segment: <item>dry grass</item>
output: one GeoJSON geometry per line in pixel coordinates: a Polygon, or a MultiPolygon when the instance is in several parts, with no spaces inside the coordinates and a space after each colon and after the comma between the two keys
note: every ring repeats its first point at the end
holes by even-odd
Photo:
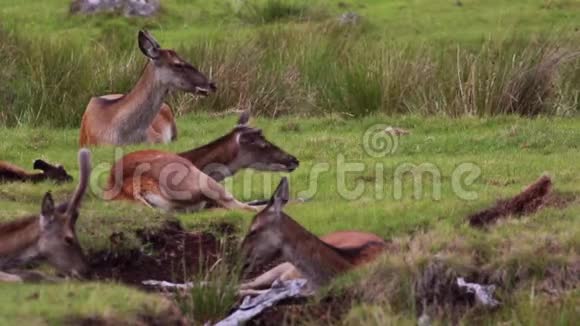
{"type": "MultiPolygon", "coordinates": [[[[394,46],[359,37],[361,32],[356,28],[340,32],[325,25],[299,31],[291,27],[271,27],[243,40],[228,41],[208,39],[178,51],[186,58],[195,58],[192,62],[219,83],[219,93],[201,101],[184,94],[173,96],[170,100],[178,114],[200,109],[215,112],[250,109],[256,114],[275,116],[286,114],[316,115],[333,113],[348,116],[362,116],[375,113],[397,114],[408,113],[429,115],[436,114],[449,116],[515,114],[527,116],[577,113],[580,107],[580,63],[571,45],[560,42],[544,40],[522,41],[516,39],[498,43],[486,42],[479,48],[460,47],[394,46]]],[[[5,82],[0,85],[1,100],[8,109],[1,112],[0,121],[3,125],[32,124],[46,124],[54,126],[77,126],[89,98],[95,95],[127,91],[136,80],[144,62],[137,50],[129,45],[129,39],[106,43],[98,38],[94,45],[81,47],[65,40],[55,41],[25,39],[17,35],[0,32],[0,75],[5,82]]]]}

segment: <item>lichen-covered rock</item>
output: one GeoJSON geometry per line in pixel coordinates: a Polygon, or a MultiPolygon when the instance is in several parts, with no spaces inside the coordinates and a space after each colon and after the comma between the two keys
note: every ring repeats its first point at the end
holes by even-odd
{"type": "Polygon", "coordinates": [[[153,16],[160,10],[160,0],[72,0],[70,7],[70,12],[74,14],[92,14],[106,12],[113,12],[125,15],[126,16],[153,16]]]}

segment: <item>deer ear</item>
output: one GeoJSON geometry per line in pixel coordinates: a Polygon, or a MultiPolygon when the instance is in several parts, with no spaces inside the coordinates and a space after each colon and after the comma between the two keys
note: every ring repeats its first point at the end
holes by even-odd
{"type": "Polygon", "coordinates": [[[41,207],[40,222],[41,229],[43,229],[50,224],[53,220],[55,212],[55,208],[54,201],[52,197],[50,192],[47,192],[44,197],[42,201],[41,207]]]}
{"type": "Polygon", "coordinates": [[[158,59],[160,55],[159,52],[160,46],[150,33],[145,30],[140,30],[138,36],[138,41],[139,47],[143,54],[148,57],[154,60],[158,59]]]}
{"type": "Polygon", "coordinates": [[[280,182],[271,199],[270,202],[272,208],[276,213],[280,213],[285,205],[289,202],[289,189],[287,177],[283,177],[280,182]]]}
{"type": "Polygon", "coordinates": [[[55,167],[46,162],[41,159],[38,159],[34,161],[33,165],[33,169],[38,170],[46,171],[55,167]]]}
{"type": "Polygon", "coordinates": [[[249,111],[243,111],[240,115],[237,125],[238,127],[241,126],[247,126],[249,122],[250,116],[250,115],[249,111]]]}

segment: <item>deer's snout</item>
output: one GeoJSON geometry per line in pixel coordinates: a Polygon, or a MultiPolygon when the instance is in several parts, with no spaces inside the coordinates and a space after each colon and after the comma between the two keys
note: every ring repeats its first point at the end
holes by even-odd
{"type": "Polygon", "coordinates": [[[294,157],[293,156],[288,165],[288,170],[291,172],[298,168],[300,163],[298,159],[294,157]]]}

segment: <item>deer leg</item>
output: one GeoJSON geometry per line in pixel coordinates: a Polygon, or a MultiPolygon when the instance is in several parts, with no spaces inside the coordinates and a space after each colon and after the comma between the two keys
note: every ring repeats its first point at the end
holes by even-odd
{"type": "Polygon", "coordinates": [[[135,199],[138,201],[139,201],[146,206],[150,208],[155,208],[145,197],[147,195],[146,193],[144,197],[143,195],[142,193],[137,193],[139,194],[134,194],[135,199]]]}
{"type": "Polygon", "coordinates": [[[224,208],[233,210],[234,209],[240,209],[249,211],[253,212],[257,212],[264,208],[261,206],[252,206],[239,201],[234,198],[227,199],[223,199],[219,198],[221,199],[216,199],[215,202],[220,206],[224,208]]]}
{"type": "Polygon", "coordinates": [[[17,275],[13,274],[11,274],[0,271],[0,282],[17,283],[19,283],[23,281],[21,277],[17,275]]]}
{"type": "Polygon", "coordinates": [[[255,290],[267,287],[270,287],[275,280],[279,279],[283,281],[288,280],[288,277],[292,275],[290,274],[295,268],[291,263],[286,262],[276,266],[248,282],[244,283],[240,285],[240,292],[244,290],[255,290]]]}

